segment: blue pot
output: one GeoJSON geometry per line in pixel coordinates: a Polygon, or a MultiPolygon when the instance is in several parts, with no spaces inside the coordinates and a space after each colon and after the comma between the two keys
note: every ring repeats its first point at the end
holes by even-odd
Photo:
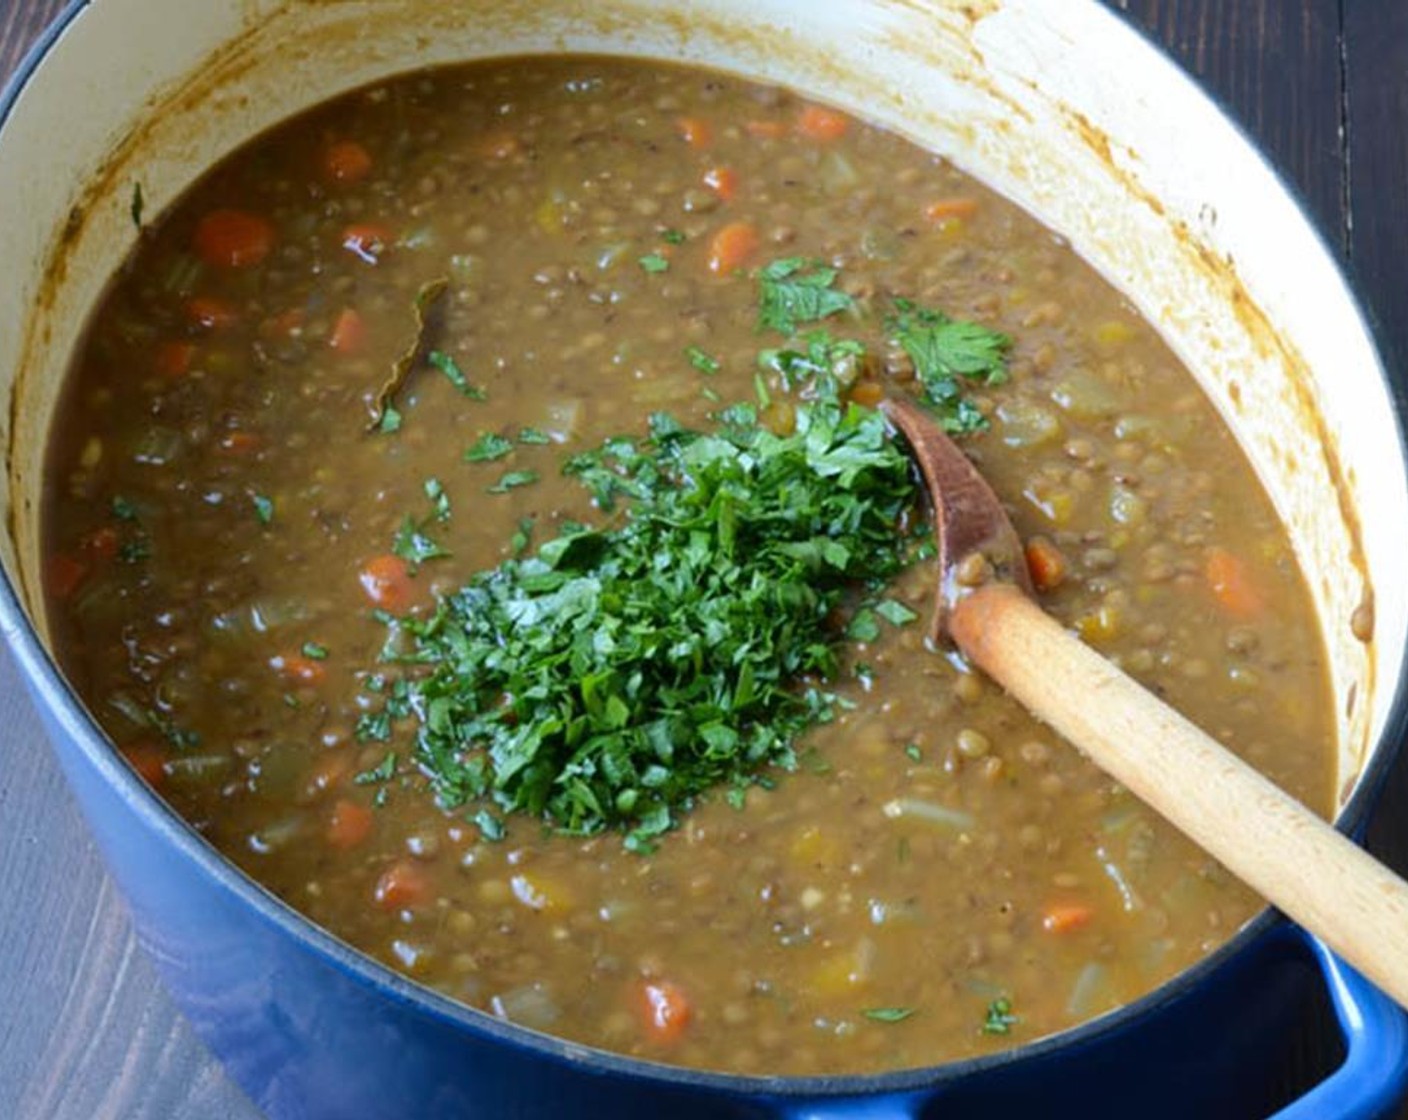
{"type": "MultiPolygon", "coordinates": [[[[73,338],[53,325],[87,300],[129,240],[116,213],[126,168],[155,145],[172,164],[146,187],[153,205],[166,201],[222,147],[259,126],[247,101],[223,100],[209,80],[171,84],[217,47],[217,62],[264,60],[264,80],[299,85],[280,50],[319,39],[346,53],[325,95],[410,64],[483,53],[486,35],[501,49],[520,49],[562,32],[526,16],[482,4],[474,19],[432,5],[417,20],[445,25],[401,54],[345,25],[382,18],[408,25],[405,4],[312,4],[287,16],[214,0],[105,0],[101,6],[75,2],[32,54],[0,101],[0,191],[23,162],[39,245],[34,274],[0,299],[0,320],[27,326],[2,348],[17,418],[9,431],[14,539],[6,544],[0,618],[62,765],[132,911],[138,935],[188,1018],[256,1103],[283,1120],[580,1116],[643,1117],[984,1117],[1012,1115],[1371,1117],[1388,1110],[1408,1086],[1408,1023],[1402,1011],[1300,930],[1267,912],[1207,960],[1152,995],[1079,1028],[992,1057],[866,1078],[755,1078],[686,1071],[601,1053],[498,1021],[413,984],[314,927],[236,870],[168,809],[117,757],[49,659],[32,606],[36,466],[55,375],[73,338]],[[1308,1011],[1335,1021],[1342,1044],[1317,1085],[1276,1085],[1273,1074],[1308,1011]],[[84,104],[61,146],[25,148],[68,122],[63,94],[101,58],[111,61],[110,106],[84,104]],[[157,91],[191,115],[184,138],[137,136],[129,128],[157,91]],[[45,243],[45,230],[67,229],[75,184],[92,180],[79,233],[45,243]],[[193,29],[183,46],[155,46],[139,33],[168,20],[193,29]],[[69,278],[56,295],[35,280],[58,256],[69,278]]],[[[1321,285],[1306,297],[1322,301],[1327,290],[1343,303],[1339,338],[1287,337],[1304,354],[1329,344],[1367,359],[1358,429],[1364,446],[1339,448],[1328,470],[1395,463],[1387,492],[1363,495],[1408,526],[1403,447],[1389,389],[1356,307],[1326,251],[1259,157],[1169,63],[1094,4],[1069,4],[1055,17],[1052,43],[1092,53],[1137,90],[1177,90],[1193,128],[1238,152],[1235,179],[1265,193],[1272,244],[1291,244],[1321,285]]],[[[1361,828],[1408,719],[1401,677],[1404,624],[1390,600],[1385,642],[1397,655],[1378,668],[1379,698],[1361,727],[1349,703],[1345,733],[1375,740],[1337,823],[1352,834],[1361,828]]],[[[977,19],[966,32],[954,11],[876,0],[846,0],[857,12],[857,42],[881,15],[977,43],[993,58],[1002,56],[977,19]]],[[[670,38],[649,39],[651,9],[623,3],[619,21],[594,16],[578,34],[591,47],[596,34],[629,50],[663,53],[670,38]]],[[[1110,272],[1121,273],[1119,251],[1081,242],[1081,216],[1046,197],[1062,229],[1110,272]]],[[[1368,527],[1363,547],[1371,576],[1395,570],[1379,557],[1401,541],[1368,527]]],[[[261,112],[284,116],[320,91],[301,88],[261,112]]],[[[737,64],[805,84],[803,74],[771,70],[743,47],[737,64]]],[[[1255,243],[1238,260],[1253,298],[1258,270],[1255,243]]],[[[259,84],[259,66],[231,65],[221,80],[259,84]]],[[[1018,183],[1013,191],[1044,214],[1042,185],[1018,183]]],[[[907,54],[879,72],[905,89],[907,54]]],[[[1297,419],[1276,417],[1277,437],[1295,443],[1297,419]]],[[[1170,247],[1151,284],[1183,267],[1170,247]]],[[[864,93],[841,85],[832,99],[875,105],[864,93]]],[[[1351,685],[1356,681],[1353,648],[1335,665],[1351,685]]],[[[1184,326],[1184,349],[1197,350],[1198,330],[1184,326]]],[[[1328,414],[1320,434],[1349,424],[1328,414]]],[[[1011,0],[1021,18],[1041,5],[1011,0]]],[[[1236,213],[1239,185],[1222,202],[1236,213]]],[[[1210,393],[1228,392],[1213,370],[1210,393]]],[[[917,75],[937,57],[919,53],[917,75]]]]}

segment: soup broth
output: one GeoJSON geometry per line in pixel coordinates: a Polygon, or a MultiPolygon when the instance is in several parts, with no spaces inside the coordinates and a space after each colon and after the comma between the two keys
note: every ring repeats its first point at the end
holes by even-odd
{"type": "MultiPolygon", "coordinates": [[[[643,448],[662,413],[681,429],[714,433],[730,405],[749,404],[762,431],[786,439],[814,405],[817,382],[798,375],[811,348],[860,416],[883,394],[933,390],[922,375],[968,351],[935,330],[973,323],[987,373],[957,370],[946,416],[1015,519],[1045,609],[1300,799],[1329,810],[1333,737],[1321,637],[1287,537],[1226,426],[1155,332],[1064,243],[1016,207],[906,139],[779,90],[708,72],[591,57],[511,60],[410,75],[334,101],[241,149],[150,225],[94,317],[53,429],[46,518],[47,592],[63,668],[127,760],[214,846],[312,920],[394,968],[490,1014],[597,1047],[688,1066],[774,1074],[869,1072],[982,1054],[1058,1031],[1144,994],[1222,943],[1261,906],[1250,892],[964,662],[924,636],[936,573],[924,550],[922,504],[894,525],[911,562],[883,588],[858,588],[828,615],[836,666],[788,686],[831,698],[778,764],[700,794],[657,834],[531,817],[490,796],[448,797],[424,738],[432,713],[397,702],[399,682],[424,678],[400,615],[423,621],[480,574],[527,557],[575,523],[618,530],[633,518],[629,493],[611,507],[563,463],[620,436],[643,448]],[[782,318],[759,311],[780,290],[782,318]]],[[[651,803],[656,776],[613,807],[651,803]]],[[[779,616],[757,612],[758,638],[774,638],[779,616]]]]}

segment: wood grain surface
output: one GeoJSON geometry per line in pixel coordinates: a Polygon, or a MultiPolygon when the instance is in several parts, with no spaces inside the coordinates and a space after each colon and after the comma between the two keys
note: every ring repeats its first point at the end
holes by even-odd
{"type": "MultiPolygon", "coordinates": [[[[221,1072],[175,1011],[133,942],[124,912],[70,799],[8,656],[0,655],[0,906],[0,1120],[258,1120],[259,1114],[221,1072]]],[[[1408,353],[1408,284],[1403,283],[1408,238],[1408,5],[1400,0],[1105,0],[1169,49],[1260,143],[1281,173],[1297,188],[1330,245],[1343,257],[1377,326],[1386,353],[1399,367],[1408,353]]],[[[0,80],[8,77],[63,4],[63,0],[0,0],[0,80]]],[[[1408,870],[1408,759],[1397,765],[1369,834],[1371,848],[1400,872],[1408,870]]],[[[1301,1052],[1287,1057],[1289,1075],[1317,1049],[1313,1036],[1301,1052]]]]}

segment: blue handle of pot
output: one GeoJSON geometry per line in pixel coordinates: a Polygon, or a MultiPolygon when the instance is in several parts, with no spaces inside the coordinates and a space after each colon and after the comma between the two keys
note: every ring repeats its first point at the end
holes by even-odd
{"type": "Polygon", "coordinates": [[[1382,1115],[1401,1101],[1408,1083],[1408,1017],[1398,1005],[1338,958],[1318,939],[1303,933],[1321,970],[1347,1047],[1344,1061],[1329,1077],[1273,1116],[1272,1120],[1369,1120],[1382,1115]]]}

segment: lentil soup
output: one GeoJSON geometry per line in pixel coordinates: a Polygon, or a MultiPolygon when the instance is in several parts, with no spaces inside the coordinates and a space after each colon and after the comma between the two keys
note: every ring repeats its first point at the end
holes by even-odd
{"type": "Polygon", "coordinates": [[[1147,992],[1221,943],[1260,907],[1252,894],[953,654],[923,637],[935,577],[916,485],[871,405],[897,391],[926,396],[1009,505],[1045,608],[1296,796],[1328,810],[1333,736],[1320,636],[1287,538],[1228,430],[1157,335],[1056,236],[943,161],[896,136],[784,92],[701,71],[597,58],[511,60],[407,76],[338,100],[240,150],[151,226],[94,317],[53,431],[46,516],[46,588],[63,668],[128,761],[220,850],[310,918],[392,967],[496,1016],[599,1047],[693,1067],[782,1074],[878,1071],[980,1054],[1061,1030],[1147,992]],[[594,601],[570,658],[614,658],[634,633],[600,605],[647,586],[679,625],[624,675],[566,666],[572,697],[502,683],[492,650],[476,662],[495,695],[456,694],[455,658],[486,644],[516,651],[570,612],[560,596],[526,615],[524,592],[631,544],[638,564],[594,601]],[[650,765],[612,755],[547,774],[456,728],[520,744],[571,703],[602,741],[648,744],[650,765]],[[842,449],[850,459],[814,477],[796,473],[757,524],[821,517],[785,545],[733,545],[766,462],[820,461],[842,449]],[[710,671],[708,716],[697,690],[663,722],[637,728],[630,706],[658,666],[671,667],[667,700],[710,671]],[[679,494],[702,487],[706,451],[740,469],[680,535],[679,494]],[[750,606],[742,638],[691,605],[716,584],[750,606]],[[764,555],[793,561],[787,596],[750,584],[764,555]],[[481,642],[473,628],[500,609],[511,620],[481,642]]]}

